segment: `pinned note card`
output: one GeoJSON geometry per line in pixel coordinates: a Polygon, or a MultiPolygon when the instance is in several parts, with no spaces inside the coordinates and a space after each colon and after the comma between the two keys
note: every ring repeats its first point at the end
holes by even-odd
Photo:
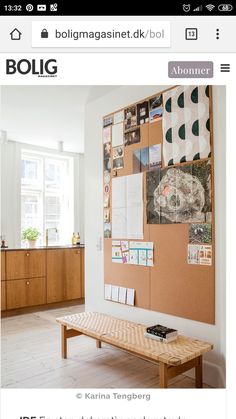
{"type": "Polygon", "coordinates": [[[135,292],[135,290],[133,289],[129,289],[129,288],[127,289],[126,304],[133,306],[134,306],[135,292]]]}

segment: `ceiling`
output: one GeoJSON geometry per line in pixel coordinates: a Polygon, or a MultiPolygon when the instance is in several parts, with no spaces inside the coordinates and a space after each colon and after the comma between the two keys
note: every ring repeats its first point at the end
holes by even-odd
{"type": "Polygon", "coordinates": [[[64,147],[64,151],[84,153],[84,113],[86,104],[104,95],[117,88],[119,86],[2,86],[1,91],[1,129],[7,132],[7,138],[9,140],[51,148],[58,148],[58,142],[62,140],[64,147]]]}

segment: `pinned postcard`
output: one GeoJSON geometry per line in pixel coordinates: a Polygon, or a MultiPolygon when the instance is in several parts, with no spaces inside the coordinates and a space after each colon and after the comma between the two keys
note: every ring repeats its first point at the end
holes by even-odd
{"type": "Polygon", "coordinates": [[[135,290],[133,289],[127,289],[126,304],[133,306],[134,306],[135,294],[135,290]]]}
{"type": "Polygon", "coordinates": [[[111,300],[112,294],[112,285],[108,284],[105,284],[104,291],[104,298],[107,300],[111,300]]]}
{"type": "Polygon", "coordinates": [[[120,241],[112,241],[112,262],[117,263],[123,263],[122,260],[122,254],[120,241]]]}
{"type": "Polygon", "coordinates": [[[114,115],[114,124],[122,123],[124,120],[124,111],[122,110],[123,111],[116,112],[114,115]]]}
{"type": "Polygon", "coordinates": [[[122,263],[124,264],[129,263],[129,248],[128,241],[124,241],[114,240],[112,242],[112,262],[117,263],[122,263]]]}
{"type": "Polygon", "coordinates": [[[189,244],[188,247],[188,264],[202,265],[206,265],[211,266],[212,264],[212,246],[210,245],[195,245],[189,244]]]}
{"type": "Polygon", "coordinates": [[[127,288],[121,287],[119,287],[119,302],[123,304],[126,304],[126,300],[127,288]]]}
{"type": "Polygon", "coordinates": [[[119,286],[112,285],[112,290],[111,297],[112,301],[117,302],[119,301],[119,286]]]}
{"type": "Polygon", "coordinates": [[[153,242],[131,242],[129,243],[130,257],[130,264],[146,266],[151,267],[153,266],[153,242]]]}

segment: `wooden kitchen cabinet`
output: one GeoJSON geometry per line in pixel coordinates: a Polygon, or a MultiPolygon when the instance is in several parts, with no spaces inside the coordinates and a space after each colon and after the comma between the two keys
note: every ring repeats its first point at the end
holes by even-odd
{"type": "Polygon", "coordinates": [[[74,249],[49,249],[47,252],[47,303],[58,302],[82,298],[83,280],[82,264],[83,254],[83,249],[76,248],[74,249]]]}
{"type": "Polygon", "coordinates": [[[65,249],[65,265],[66,275],[65,273],[64,295],[66,300],[70,300],[75,299],[82,298],[82,287],[81,264],[81,249],[65,249]]]}
{"type": "Polygon", "coordinates": [[[7,315],[11,310],[18,309],[21,313],[23,308],[46,305],[53,303],[61,303],[84,298],[84,248],[48,248],[42,249],[8,250],[1,253],[1,282],[2,286],[1,291],[1,309],[7,315]]]}
{"type": "Polygon", "coordinates": [[[46,277],[46,254],[45,250],[34,250],[30,249],[26,250],[6,251],[6,280],[29,278],[40,277],[46,277]]]}
{"type": "Polygon", "coordinates": [[[13,309],[32,306],[41,305],[46,303],[46,277],[42,278],[20,279],[6,281],[7,303],[7,310],[13,309]]]}
{"type": "Polygon", "coordinates": [[[5,265],[6,256],[6,252],[5,251],[1,251],[1,281],[5,281],[6,277],[5,276],[5,271],[6,265],[5,267],[6,263],[5,265]]]}
{"type": "Polygon", "coordinates": [[[1,309],[2,311],[6,310],[6,281],[1,281],[1,309]]]}

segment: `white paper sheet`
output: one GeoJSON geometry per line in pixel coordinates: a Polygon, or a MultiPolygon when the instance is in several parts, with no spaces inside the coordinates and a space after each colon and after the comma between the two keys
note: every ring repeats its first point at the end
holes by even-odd
{"type": "Polygon", "coordinates": [[[112,179],[112,238],[135,239],[143,239],[143,174],[139,173],[128,176],[117,177],[112,179]]]}
{"type": "Polygon", "coordinates": [[[126,180],[127,176],[119,176],[121,177],[116,177],[112,179],[112,206],[114,209],[121,208],[125,208],[126,206],[126,180]]]}
{"type": "Polygon", "coordinates": [[[112,301],[117,302],[119,301],[119,287],[117,286],[112,285],[112,295],[111,297],[112,301]]]}
{"type": "Polygon", "coordinates": [[[112,147],[114,147],[119,146],[124,144],[124,134],[123,123],[119,123],[119,124],[112,125],[112,147]]]}
{"type": "Polygon", "coordinates": [[[127,289],[126,304],[133,306],[134,306],[135,290],[133,289],[127,289]]]}
{"type": "Polygon", "coordinates": [[[127,289],[123,287],[119,287],[119,302],[125,304],[126,304],[126,297],[127,289]]]}
{"type": "Polygon", "coordinates": [[[111,300],[112,292],[112,285],[109,284],[105,284],[105,288],[104,293],[106,301],[107,300],[111,300]]]}

